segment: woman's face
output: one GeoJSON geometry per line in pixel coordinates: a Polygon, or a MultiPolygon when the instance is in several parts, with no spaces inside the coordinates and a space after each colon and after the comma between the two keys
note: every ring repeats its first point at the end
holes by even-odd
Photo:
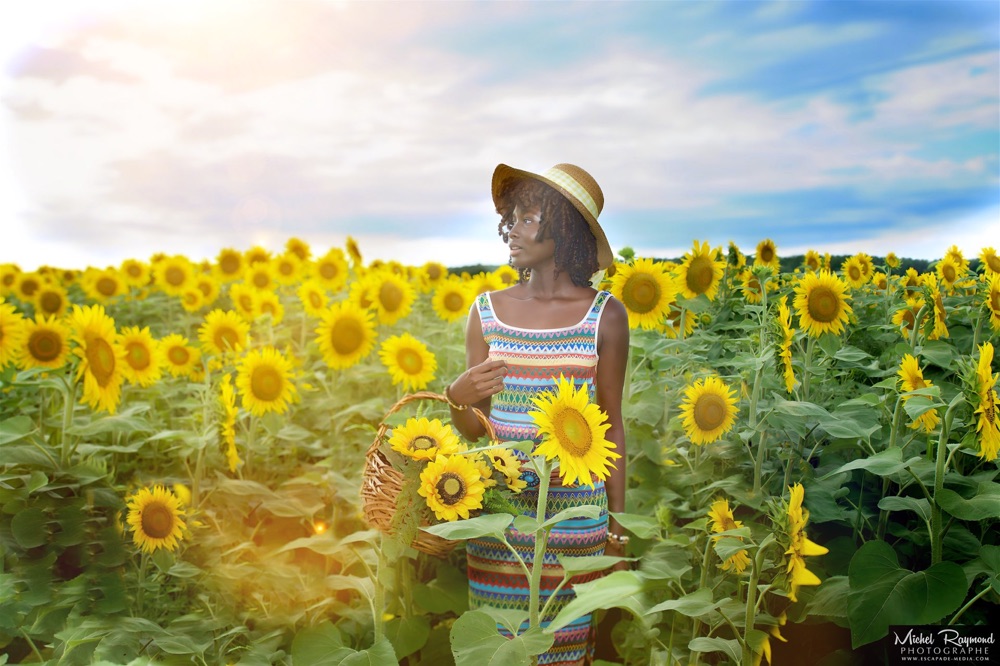
{"type": "Polygon", "coordinates": [[[555,242],[551,237],[541,240],[537,238],[540,232],[541,212],[540,207],[528,207],[522,208],[520,204],[514,207],[512,225],[508,230],[508,246],[512,266],[516,268],[533,268],[543,261],[553,259],[555,251],[555,242]]]}

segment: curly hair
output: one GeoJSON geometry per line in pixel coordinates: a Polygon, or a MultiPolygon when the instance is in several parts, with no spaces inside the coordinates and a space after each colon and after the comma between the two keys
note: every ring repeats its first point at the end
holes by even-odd
{"type": "MultiPolygon", "coordinates": [[[[586,220],[563,195],[547,185],[538,181],[527,179],[516,183],[501,194],[497,212],[501,217],[498,226],[498,233],[506,244],[509,240],[509,232],[514,223],[513,211],[517,205],[523,209],[537,207],[542,211],[537,241],[542,241],[551,238],[555,241],[555,276],[566,271],[575,286],[591,286],[591,277],[598,271],[597,241],[586,220]]],[[[531,270],[523,268],[518,270],[521,282],[526,282],[531,270]]]]}

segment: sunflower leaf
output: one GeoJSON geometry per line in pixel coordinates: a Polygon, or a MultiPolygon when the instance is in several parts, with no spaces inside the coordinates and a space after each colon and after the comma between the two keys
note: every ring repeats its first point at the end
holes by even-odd
{"type": "Polygon", "coordinates": [[[583,505],[585,506],[570,507],[559,512],[541,524],[541,528],[551,527],[562,521],[579,518],[583,518],[596,519],[600,517],[601,511],[601,507],[594,505],[583,505]]]}
{"type": "Polygon", "coordinates": [[[442,523],[420,528],[429,533],[450,540],[462,540],[487,536],[495,536],[502,539],[504,530],[513,522],[514,517],[508,514],[484,514],[473,518],[446,523],[442,523]]]}

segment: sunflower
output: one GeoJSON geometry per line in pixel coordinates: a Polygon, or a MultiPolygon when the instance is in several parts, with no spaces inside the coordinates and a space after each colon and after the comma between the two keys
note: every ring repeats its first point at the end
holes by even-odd
{"type": "Polygon", "coordinates": [[[514,452],[509,449],[501,447],[496,447],[491,449],[487,452],[490,462],[495,470],[499,471],[504,478],[507,487],[516,494],[521,493],[527,486],[527,482],[521,478],[521,461],[514,452]]]}
{"type": "Polygon", "coordinates": [[[270,346],[250,351],[241,362],[236,381],[236,386],[242,398],[242,407],[254,415],[261,416],[269,412],[283,413],[287,410],[289,402],[295,399],[296,391],[291,380],[291,363],[279,352],[270,346]]]}
{"type": "Polygon", "coordinates": [[[27,303],[32,301],[35,293],[40,289],[45,282],[44,278],[36,272],[26,272],[24,273],[18,273],[13,292],[21,301],[27,303]]]}
{"type": "Polygon", "coordinates": [[[998,375],[992,373],[992,365],[994,350],[992,343],[987,342],[979,347],[979,358],[977,366],[977,390],[979,403],[975,412],[978,416],[976,429],[979,434],[980,447],[978,456],[988,461],[996,460],[1000,451],[1000,416],[998,412],[1000,405],[995,387],[998,375]]]}
{"type": "Polygon", "coordinates": [[[403,455],[416,460],[434,460],[439,455],[449,455],[460,452],[460,440],[450,426],[443,423],[438,419],[416,418],[409,418],[403,426],[394,428],[388,441],[391,449],[403,455]]]}
{"type": "Polygon", "coordinates": [[[847,286],[842,280],[823,269],[817,274],[806,274],[795,287],[794,306],[798,314],[801,328],[811,337],[819,337],[826,332],[841,333],[852,309],[847,302],[851,297],[846,294],[847,286]]]}
{"type": "Polygon", "coordinates": [[[711,376],[696,381],[685,389],[685,397],[681,404],[682,422],[685,431],[692,442],[696,444],[707,444],[716,441],[733,427],[738,410],[735,392],[716,376],[711,376]]]}
{"type": "Polygon", "coordinates": [[[274,276],[275,280],[279,283],[286,286],[291,285],[299,281],[304,270],[303,261],[298,255],[292,252],[287,252],[273,260],[274,276]]]}
{"type": "Polygon", "coordinates": [[[304,281],[297,290],[297,294],[305,312],[310,315],[316,317],[320,317],[326,309],[328,304],[328,299],[325,287],[315,278],[304,281]]]}
{"type": "Polygon", "coordinates": [[[918,298],[906,298],[906,305],[895,312],[892,318],[892,323],[896,328],[904,337],[908,337],[913,330],[917,316],[923,304],[922,300],[918,298]]]}
{"type": "Polygon", "coordinates": [[[419,271],[421,285],[425,291],[437,286],[448,278],[448,268],[443,264],[436,261],[430,261],[423,264],[419,271]]]}
{"type": "Polygon", "coordinates": [[[245,252],[244,256],[246,265],[247,268],[258,263],[266,263],[270,261],[271,257],[271,252],[257,244],[245,252]]]}
{"type": "MultiPolygon", "coordinates": [[[[670,308],[669,312],[657,329],[670,339],[677,339],[680,333],[681,319],[681,309],[674,304],[670,308]]],[[[684,315],[684,338],[689,337],[695,329],[697,322],[697,315],[689,311],[684,315]]]]}
{"type": "Polygon", "coordinates": [[[983,293],[983,305],[989,313],[989,318],[990,326],[996,331],[1000,332],[1000,272],[992,274],[983,293]]]}
{"type": "Polygon", "coordinates": [[[100,269],[88,268],[85,272],[81,281],[83,289],[90,299],[103,303],[127,293],[128,287],[115,268],[100,269]]]}
{"type": "Polygon", "coordinates": [[[165,361],[165,366],[172,376],[186,376],[192,379],[199,373],[200,352],[197,348],[190,346],[187,338],[179,334],[171,334],[161,339],[160,344],[165,361]]]}
{"type": "MultiPolygon", "coordinates": [[[[763,298],[763,293],[760,282],[757,276],[750,270],[745,269],[739,274],[740,288],[749,304],[757,304],[762,302],[763,298]]],[[[766,284],[770,285],[771,281],[766,284]]]]}
{"type": "Polygon", "coordinates": [[[912,294],[920,291],[923,282],[922,278],[915,268],[911,267],[906,270],[901,283],[907,294],[912,294]]]}
{"type": "Polygon", "coordinates": [[[193,281],[184,289],[180,295],[180,300],[183,308],[188,312],[192,313],[201,309],[205,304],[205,298],[203,292],[199,289],[194,281],[193,281]]]}
{"type": "Polygon", "coordinates": [[[885,257],[885,261],[886,265],[890,268],[898,268],[900,265],[900,260],[897,255],[893,252],[889,252],[885,257]]]}
{"type": "Polygon", "coordinates": [[[0,301],[0,370],[8,364],[17,360],[20,353],[22,341],[24,336],[24,317],[13,305],[0,301]]]}
{"type": "Polygon", "coordinates": [[[246,321],[253,321],[257,316],[255,295],[256,291],[254,288],[244,283],[236,283],[231,286],[229,290],[229,297],[233,305],[234,310],[246,321]]]}
{"type": "Polygon", "coordinates": [[[297,237],[291,237],[286,240],[285,247],[287,253],[294,254],[297,258],[303,262],[305,262],[309,260],[311,256],[311,248],[307,242],[297,237]]]}
{"type": "Polygon", "coordinates": [[[729,268],[738,271],[746,265],[746,258],[737,245],[733,241],[729,241],[726,261],[729,268]]]}
{"type": "Polygon", "coordinates": [[[125,353],[122,371],[126,379],[132,383],[147,387],[157,382],[161,377],[165,360],[163,351],[159,342],[153,338],[148,327],[131,326],[122,328],[120,336],[120,344],[125,353]]]}
{"type": "Polygon", "coordinates": [[[493,271],[493,274],[503,285],[508,286],[512,285],[519,281],[520,275],[518,271],[508,264],[503,264],[493,271]]]}
{"type": "Polygon", "coordinates": [[[676,296],[676,286],[670,275],[669,270],[663,263],[644,258],[637,258],[630,264],[623,264],[613,277],[611,292],[626,306],[630,328],[655,329],[666,315],[676,296]]]}
{"type": "Polygon", "coordinates": [[[118,270],[122,280],[129,288],[140,288],[148,285],[151,278],[151,270],[149,265],[136,259],[126,259],[120,265],[118,270]]]}
{"type": "Polygon", "coordinates": [[[362,256],[358,244],[351,236],[347,236],[345,244],[346,250],[354,267],[356,268],[362,266],[362,256]]]}
{"type": "Polygon", "coordinates": [[[234,310],[224,311],[220,309],[214,309],[206,316],[204,322],[199,328],[198,334],[202,350],[207,354],[224,355],[228,353],[242,351],[248,342],[249,326],[234,310]]]}
{"type": "Polygon", "coordinates": [[[936,269],[936,274],[942,285],[948,293],[953,293],[957,282],[964,276],[964,271],[954,258],[947,256],[937,262],[936,269]]]}
{"type": "Polygon", "coordinates": [[[6,263],[0,265],[0,297],[5,297],[14,292],[17,284],[18,278],[21,272],[20,268],[16,264],[6,263]]]}
{"type": "Polygon", "coordinates": [[[39,367],[54,369],[65,366],[69,352],[71,331],[59,318],[37,315],[35,320],[24,320],[23,345],[19,356],[20,366],[24,369],[39,367]]]}
{"type": "Polygon", "coordinates": [[[532,402],[539,409],[528,413],[538,427],[538,436],[542,440],[535,450],[535,455],[544,455],[548,461],[557,457],[559,462],[559,473],[564,486],[576,483],[594,488],[593,475],[605,480],[609,474],[608,467],[616,468],[611,461],[621,457],[615,450],[615,445],[604,437],[611,424],[606,423],[607,415],[595,404],[590,402],[586,385],[574,388],[573,381],[560,375],[554,391],[546,391],[533,398],[532,402]]]}
{"type": "Polygon", "coordinates": [[[960,272],[964,273],[968,271],[969,265],[962,252],[958,247],[959,246],[953,244],[945,253],[944,258],[949,259],[959,268],[960,272]]]}
{"type": "Polygon", "coordinates": [[[73,353],[81,359],[77,369],[77,380],[82,379],[84,387],[82,399],[93,408],[114,414],[121,398],[121,386],[124,379],[122,368],[124,361],[124,351],[119,344],[114,320],[105,313],[103,306],[95,305],[86,307],[74,306],[72,314],[73,341],[77,344],[73,353]]]}
{"type": "Polygon", "coordinates": [[[703,294],[710,300],[714,300],[720,285],[725,266],[725,262],[719,259],[719,250],[712,250],[708,242],[700,244],[695,240],[692,250],[684,256],[684,260],[678,268],[676,274],[676,281],[677,292],[685,298],[694,298],[703,294]]]}
{"type": "Polygon", "coordinates": [[[929,295],[929,301],[933,306],[933,328],[931,332],[928,336],[928,340],[935,340],[943,338],[949,338],[950,334],[947,327],[946,318],[947,314],[944,303],[942,294],[938,285],[935,273],[929,273],[922,276],[922,282],[929,295]]]}
{"type": "MultiPolygon", "coordinates": [[[[715,534],[743,527],[742,522],[735,520],[727,499],[718,499],[712,503],[708,516],[711,523],[710,528],[715,534]]],[[[742,574],[750,563],[750,559],[747,551],[743,549],[735,553],[718,567],[724,571],[732,571],[738,574],[742,574]]],[[[742,536],[716,536],[712,537],[715,542],[723,539],[735,539],[742,542],[742,536]]]]}
{"type": "MultiPolygon", "coordinates": [[[[902,359],[897,375],[899,376],[900,389],[904,394],[915,390],[932,387],[933,382],[924,379],[922,371],[916,358],[909,354],[905,354],[902,359]]],[[[922,428],[925,433],[929,433],[935,430],[940,420],[937,409],[930,409],[922,414],[908,426],[913,429],[922,428]]],[[[931,402],[929,397],[920,395],[913,396],[903,395],[904,402],[911,400],[927,403],[931,402]]]]}
{"type": "Polygon", "coordinates": [[[154,283],[165,293],[172,296],[180,296],[193,280],[195,272],[195,268],[187,258],[181,255],[175,255],[170,257],[166,257],[161,261],[155,263],[153,267],[154,283]]]}
{"type": "Polygon", "coordinates": [[[483,293],[501,290],[507,286],[500,276],[493,272],[481,272],[473,275],[469,281],[469,288],[477,296],[483,293]]]}
{"type": "Polygon", "coordinates": [[[779,302],[778,315],[778,321],[781,329],[782,337],[779,347],[779,357],[781,358],[783,366],[783,376],[787,393],[792,394],[796,381],[792,361],[792,353],[791,348],[794,336],[794,330],[791,325],[791,314],[787,304],[787,296],[783,296],[779,302]]]}
{"type": "Polygon", "coordinates": [[[871,283],[877,291],[885,292],[889,286],[888,276],[885,273],[877,271],[872,275],[871,283]]]}
{"type": "Polygon", "coordinates": [[[822,260],[818,252],[810,249],[806,253],[804,259],[804,265],[807,271],[812,272],[818,272],[822,267],[822,260]]]}
{"type": "Polygon", "coordinates": [[[805,557],[828,554],[828,549],[809,540],[806,535],[805,528],[810,513],[802,506],[804,498],[804,487],[799,483],[789,487],[790,497],[785,511],[783,541],[788,544],[785,554],[789,556],[786,571],[788,578],[788,597],[793,602],[797,602],[797,592],[799,587],[817,585],[821,583],[820,579],[806,568],[805,557]]]}
{"type": "Polygon", "coordinates": [[[69,301],[66,290],[61,286],[57,284],[45,284],[35,294],[34,302],[36,313],[41,315],[61,317],[65,314],[69,306],[69,301]]]}
{"type": "Polygon", "coordinates": [[[465,283],[457,279],[447,279],[436,287],[431,300],[434,311],[442,320],[449,322],[456,321],[462,318],[468,313],[472,298],[471,292],[465,283]]]}
{"type": "Polygon", "coordinates": [[[981,264],[987,275],[1000,275],[1000,256],[998,256],[997,251],[992,247],[984,247],[979,256],[981,264]]]}
{"type": "Polygon", "coordinates": [[[855,255],[845,260],[841,267],[841,272],[844,279],[852,288],[857,289],[862,287],[867,281],[867,276],[865,275],[864,268],[858,256],[859,255],[855,255]]]}
{"type": "Polygon", "coordinates": [[[408,333],[404,333],[386,339],[382,344],[379,353],[379,357],[388,370],[393,384],[402,384],[406,391],[418,391],[426,388],[429,382],[433,380],[437,365],[436,359],[433,353],[429,351],[424,343],[418,340],[408,333]]]}
{"type": "Polygon", "coordinates": [[[415,291],[412,285],[404,278],[388,270],[384,270],[373,274],[368,278],[370,292],[380,323],[391,326],[401,318],[409,314],[415,299],[415,291]]]}
{"type": "Polygon", "coordinates": [[[261,261],[252,264],[247,268],[244,277],[244,282],[255,290],[259,291],[268,292],[274,289],[277,285],[274,273],[274,269],[270,261],[261,261]]]}
{"type": "Polygon", "coordinates": [[[245,263],[243,254],[237,250],[230,248],[224,248],[217,254],[215,265],[215,271],[222,282],[230,282],[239,278],[245,272],[245,263]]]}
{"type": "Polygon", "coordinates": [[[375,329],[371,314],[346,301],[334,304],[323,316],[321,324],[316,330],[318,344],[326,362],[332,369],[344,369],[352,366],[368,355],[374,346],[376,337],[375,329]]]}
{"type": "Polygon", "coordinates": [[[209,274],[203,274],[195,278],[195,285],[202,293],[203,297],[202,301],[204,306],[210,306],[214,304],[218,298],[220,293],[220,287],[219,283],[215,277],[209,274]]]}
{"type": "Polygon", "coordinates": [[[127,504],[128,512],[126,521],[133,533],[133,541],[143,552],[151,554],[161,547],[171,552],[176,549],[186,529],[178,497],[171,491],[162,486],[156,485],[152,489],[143,488],[128,499],[127,504]]]}
{"type": "Polygon", "coordinates": [[[854,256],[861,268],[866,281],[869,281],[873,275],[874,271],[874,263],[872,257],[866,253],[860,252],[855,255],[854,256]]]}
{"type": "Polygon", "coordinates": [[[324,255],[317,259],[313,267],[313,277],[327,289],[334,292],[340,291],[347,284],[349,269],[348,264],[343,251],[338,248],[332,248],[324,255]]]}
{"type": "Polygon", "coordinates": [[[473,462],[462,455],[439,456],[432,462],[428,463],[420,475],[420,486],[417,492],[425,499],[428,506],[439,520],[455,521],[459,518],[468,519],[471,511],[482,508],[482,502],[485,490],[480,471],[473,462]]]}
{"type": "Polygon", "coordinates": [[[230,374],[226,373],[222,378],[220,385],[220,405],[222,409],[222,421],[220,432],[225,449],[225,453],[230,472],[235,472],[242,463],[236,447],[235,436],[235,427],[238,415],[238,409],[236,405],[235,393],[230,374]]]}
{"type": "Polygon", "coordinates": [[[269,315],[271,319],[271,325],[277,325],[283,320],[284,312],[284,308],[277,294],[272,291],[257,291],[254,295],[254,307],[258,316],[269,315]]]}
{"type": "Polygon", "coordinates": [[[780,272],[780,261],[776,251],[775,243],[770,239],[764,239],[757,244],[756,248],[756,252],[754,260],[754,265],[762,265],[771,267],[775,273],[780,272]]]}

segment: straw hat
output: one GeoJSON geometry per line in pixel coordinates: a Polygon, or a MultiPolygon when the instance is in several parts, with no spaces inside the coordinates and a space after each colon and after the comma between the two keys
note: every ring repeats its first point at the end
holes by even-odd
{"type": "Polygon", "coordinates": [[[492,180],[492,195],[494,203],[498,207],[503,193],[513,184],[520,180],[529,179],[546,184],[564,196],[580,213],[587,222],[597,242],[598,269],[607,269],[613,262],[613,253],[606,236],[597,219],[604,205],[604,198],[601,189],[592,176],[580,167],[570,164],[558,164],[542,174],[537,174],[500,164],[495,169],[492,180]]]}

